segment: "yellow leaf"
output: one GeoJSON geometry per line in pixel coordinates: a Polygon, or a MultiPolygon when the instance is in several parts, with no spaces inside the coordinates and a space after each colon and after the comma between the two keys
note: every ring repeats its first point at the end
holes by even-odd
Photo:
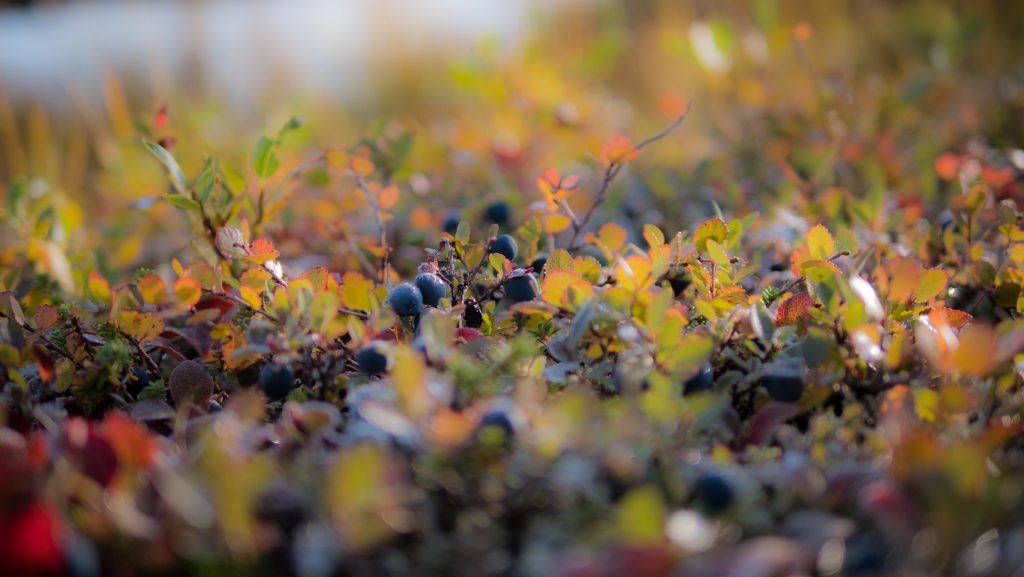
{"type": "Polygon", "coordinates": [[[423,356],[405,347],[397,347],[394,352],[394,367],[391,374],[393,379],[398,405],[405,414],[413,420],[418,420],[426,414],[430,407],[430,401],[425,382],[426,367],[423,360],[423,356]]]}
{"type": "Polygon", "coordinates": [[[178,301],[185,308],[190,308],[198,302],[201,296],[201,287],[197,280],[190,277],[182,277],[175,282],[173,290],[178,301]]]}
{"type": "Polygon", "coordinates": [[[120,329],[140,343],[144,343],[158,336],[164,330],[164,321],[160,316],[150,313],[142,313],[134,311],[123,311],[117,319],[116,324],[120,329]]]}
{"type": "Polygon", "coordinates": [[[249,286],[242,284],[239,290],[241,297],[246,304],[255,310],[260,310],[262,307],[262,300],[259,291],[249,286]]]}
{"type": "Polygon", "coordinates": [[[997,335],[991,328],[979,325],[969,325],[960,332],[959,339],[959,344],[952,354],[951,363],[953,369],[964,374],[983,377],[988,375],[995,366],[995,355],[998,345],[997,335]]]}
{"type": "Polygon", "coordinates": [[[598,236],[612,254],[619,252],[626,244],[628,237],[627,231],[621,226],[612,222],[603,225],[598,232],[598,236]]]}
{"type": "Polygon", "coordinates": [[[821,260],[827,260],[835,254],[836,250],[835,242],[829,231],[823,225],[819,224],[810,229],[806,236],[806,240],[809,254],[811,258],[821,260]]]}
{"type": "Polygon", "coordinates": [[[167,300],[167,287],[165,281],[159,276],[155,274],[148,274],[139,279],[137,285],[140,293],[147,304],[161,304],[167,300]]]}
{"type": "Polygon", "coordinates": [[[373,282],[358,272],[353,272],[349,271],[343,275],[340,287],[340,294],[343,306],[350,309],[362,311],[372,311],[375,307],[371,296],[374,286],[373,282]]]}
{"type": "Polygon", "coordinates": [[[699,252],[707,252],[707,240],[711,239],[719,243],[725,242],[728,236],[728,230],[724,221],[718,218],[713,218],[706,221],[699,226],[695,233],[694,241],[699,252]]]}
{"type": "Polygon", "coordinates": [[[617,523],[620,541],[634,545],[656,544],[663,539],[665,522],[665,504],[660,491],[651,486],[644,486],[632,490],[622,498],[617,508],[617,523]]]}
{"type": "Polygon", "coordinates": [[[547,230],[553,234],[556,234],[569,228],[572,223],[571,219],[567,216],[560,214],[551,214],[546,216],[546,222],[547,230]]]}
{"type": "Polygon", "coordinates": [[[914,295],[914,301],[920,303],[928,302],[939,294],[945,289],[949,276],[946,271],[939,269],[928,269],[922,274],[920,283],[914,295]]]}
{"type": "Polygon", "coordinates": [[[97,272],[94,271],[89,274],[87,285],[90,293],[93,299],[99,302],[109,302],[111,295],[110,283],[97,272]]]}
{"type": "Polygon", "coordinates": [[[547,271],[542,284],[541,295],[544,302],[572,310],[579,304],[593,293],[593,288],[591,284],[584,280],[577,273],[563,270],[547,271]]]}
{"type": "Polygon", "coordinates": [[[575,265],[572,257],[565,249],[556,249],[549,257],[545,266],[545,272],[558,271],[574,271],[575,265]]]}
{"type": "Polygon", "coordinates": [[[326,158],[329,164],[334,167],[343,167],[349,165],[349,157],[347,153],[341,150],[329,150],[326,154],[326,158]]]}

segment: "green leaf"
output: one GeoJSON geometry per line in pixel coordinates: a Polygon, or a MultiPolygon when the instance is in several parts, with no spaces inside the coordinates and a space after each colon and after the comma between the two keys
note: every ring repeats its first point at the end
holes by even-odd
{"type": "Polygon", "coordinates": [[[563,249],[556,249],[549,257],[545,266],[545,272],[560,271],[574,271],[574,264],[573,259],[569,253],[563,249]]]}
{"type": "Polygon", "coordinates": [[[208,156],[199,175],[196,179],[195,186],[197,199],[201,203],[206,203],[211,197],[217,182],[216,173],[216,167],[212,158],[208,156]]]}
{"type": "Polygon", "coordinates": [[[198,211],[200,208],[200,204],[190,197],[179,194],[170,194],[165,197],[175,208],[186,211],[190,210],[194,210],[198,211]]]}
{"type": "Polygon", "coordinates": [[[939,269],[929,269],[924,272],[914,298],[915,302],[926,302],[939,294],[946,286],[949,277],[946,271],[939,269]]]}
{"type": "Polygon", "coordinates": [[[280,165],[275,152],[277,142],[266,137],[261,137],[254,148],[252,155],[252,161],[253,167],[257,175],[264,179],[273,175],[278,169],[280,165]]]}
{"type": "Polygon", "coordinates": [[[718,242],[712,239],[708,239],[706,242],[707,251],[716,264],[720,266],[727,266],[731,263],[729,257],[718,242]]]}
{"type": "Polygon", "coordinates": [[[663,537],[666,513],[664,500],[659,490],[651,486],[644,486],[633,490],[623,497],[617,508],[618,528],[621,539],[625,542],[637,545],[655,543],[659,542],[663,537]]]}
{"type": "Polygon", "coordinates": [[[146,148],[162,163],[169,175],[172,186],[177,193],[183,195],[187,193],[188,185],[187,180],[182,170],[177,162],[171,154],[163,147],[160,144],[146,140],[142,141],[146,148]]]}

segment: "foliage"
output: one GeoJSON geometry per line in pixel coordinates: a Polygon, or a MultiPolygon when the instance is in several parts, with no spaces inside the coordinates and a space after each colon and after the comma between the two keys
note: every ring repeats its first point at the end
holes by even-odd
{"type": "MultiPolygon", "coordinates": [[[[383,123],[352,145],[296,152],[308,127],[297,118],[232,158],[177,159],[193,143],[168,131],[166,112],[132,142],[170,177],[148,205],[189,228],[191,244],[168,255],[161,235],[136,232],[133,249],[110,242],[87,268],[75,269],[65,229],[83,224],[53,195],[29,191],[39,183],[20,179],[7,186],[4,225],[13,243],[0,267],[0,514],[0,534],[47,523],[64,529],[49,558],[132,574],[168,573],[574,575],[764,574],[1005,573],[1022,561],[1013,546],[1022,534],[1024,368],[1024,219],[1021,212],[1024,154],[960,136],[903,150],[878,126],[860,129],[855,110],[841,129],[824,125],[816,108],[752,107],[757,127],[776,132],[761,162],[742,143],[696,166],[680,167],[672,153],[691,142],[702,104],[673,106],[664,130],[647,139],[631,138],[593,102],[572,114],[545,101],[539,80],[516,139],[482,137],[489,127],[437,141],[399,121],[383,123]],[[490,191],[465,207],[454,231],[443,231],[454,188],[490,191]],[[496,201],[513,215],[505,224],[486,223],[496,201]],[[485,159],[459,165],[459,154],[485,159]],[[159,260],[138,257],[148,245],[159,260]]],[[[917,127],[912,103],[867,98],[863,107],[894,117],[893,131],[917,127]]],[[[811,38],[799,25],[787,39],[799,49],[811,38]]]]}

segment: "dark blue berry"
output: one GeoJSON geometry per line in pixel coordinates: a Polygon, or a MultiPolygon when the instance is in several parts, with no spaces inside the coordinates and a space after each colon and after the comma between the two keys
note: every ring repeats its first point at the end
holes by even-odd
{"type": "Polygon", "coordinates": [[[444,282],[438,275],[431,273],[420,273],[415,280],[415,284],[421,293],[424,304],[434,307],[438,306],[440,301],[446,294],[446,286],[444,282]]]}
{"type": "Polygon", "coordinates": [[[515,277],[507,281],[504,286],[506,296],[513,301],[517,303],[533,300],[537,295],[533,279],[531,275],[522,275],[524,276],[515,277]]]}
{"type": "Polygon", "coordinates": [[[490,245],[490,252],[494,253],[501,254],[509,260],[514,260],[518,254],[518,247],[514,238],[506,234],[504,234],[497,237],[490,245]]]}
{"type": "Polygon", "coordinates": [[[548,259],[548,254],[545,252],[540,252],[534,259],[531,263],[531,267],[534,273],[538,274],[542,273],[548,259]]]}
{"type": "Polygon", "coordinates": [[[501,430],[505,440],[511,440],[515,435],[514,427],[511,420],[505,411],[496,410],[488,413],[481,419],[479,426],[479,431],[484,431],[493,428],[501,430]]]}
{"type": "Polygon", "coordinates": [[[506,225],[509,220],[511,211],[507,203],[503,201],[498,201],[489,205],[484,212],[484,218],[489,222],[497,224],[500,226],[506,225]]]}
{"type": "Polygon", "coordinates": [[[705,364],[698,373],[689,379],[684,385],[683,394],[687,395],[712,389],[714,384],[714,376],[713,371],[710,365],[705,364]]]}
{"type": "Polygon", "coordinates": [[[264,366],[261,370],[259,376],[259,384],[261,389],[267,397],[273,400],[283,399],[293,390],[295,382],[294,374],[290,367],[271,363],[264,366]]]}
{"type": "Polygon", "coordinates": [[[403,317],[409,317],[418,315],[421,311],[423,306],[423,296],[420,291],[414,284],[408,283],[404,283],[393,288],[388,297],[388,302],[396,314],[403,317]]]}
{"type": "Polygon", "coordinates": [[[760,383],[775,401],[786,403],[796,403],[801,398],[804,388],[804,384],[803,379],[798,376],[788,375],[767,375],[760,380],[760,383]]]}
{"type": "Polygon", "coordinates": [[[456,234],[458,226],[461,220],[461,213],[457,210],[452,210],[446,214],[442,225],[444,232],[452,235],[456,234]]]}
{"type": "Polygon", "coordinates": [[[359,350],[356,355],[356,360],[361,372],[368,376],[375,376],[384,373],[387,369],[387,358],[375,343],[370,343],[359,350]]]}
{"type": "Polygon", "coordinates": [[[143,390],[150,384],[152,379],[149,371],[142,367],[136,367],[131,370],[130,377],[126,380],[126,390],[132,397],[137,399],[143,390]]]}
{"type": "Polygon", "coordinates": [[[701,477],[694,488],[693,496],[697,506],[706,513],[713,516],[725,511],[733,504],[735,497],[735,491],[730,481],[719,473],[710,472],[701,477]]]}

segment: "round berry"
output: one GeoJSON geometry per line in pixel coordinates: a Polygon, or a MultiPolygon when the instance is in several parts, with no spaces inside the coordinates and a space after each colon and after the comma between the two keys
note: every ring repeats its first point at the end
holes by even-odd
{"type": "Polygon", "coordinates": [[[461,213],[457,210],[452,210],[446,214],[442,224],[443,229],[447,234],[455,235],[459,224],[461,220],[461,213]]]}
{"type": "Polygon", "coordinates": [[[415,284],[421,293],[424,304],[434,307],[438,306],[439,302],[446,294],[446,287],[444,281],[437,275],[433,273],[420,273],[415,280],[415,284]]]}
{"type": "Polygon", "coordinates": [[[151,375],[148,370],[142,367],[135,367],[130,371],[130,375],[125,384],[127,392],[136,400],[143,390],[151,383],[152,379],[151,375]]]}
{"type": "Polygon", "coordinates": [[[538,274],[542,273],[548,259],[548,254],[545,252],[540,252],[534,259],[531,263],[531,267],[534,273],[538,274]]]}
{"type": "Polygon", "coordinates": [[[497,410],[486,413],[479,423],[479,432],[491,430],[500,430],[503,435],[505,440],[511,440],[514,436],[515,432],[513,424],[510,418],[505,411],[497,410]]]}
{"type": "Polygon", "coordinates": [[[360,370],[364,374],[368,376],[375,376],[386,372],[388,361],[387,357],[375,343],[370,343],[359,350],[356,355],[356,360],[360,370]]]}
{"type": "Polygon", "coordinates": [[[501,226],[506,224],[509,220],[511,211],[507,203],[503,201],[497,201],[486,207],[483,216],[486,221],[497,224],[501,226]]]}
{"type": "Polygon", "coordinates": [[[537,292],[532,275],[522,275],[524,276],[515,277],[507,281],[504,287],[506,296],[516,303],[530,301],[537,297],[537,292]]]}
{"type": "Polygon", "coordinates": [[[419,289],[413,284],[409,283],[404,283],[393,288],[388,297],[388,302],[396,314],[403,317],[410,317],[418,315],[421,311],[423,306],[423,296],[419,289]]]}
{"type": "Polygon", "coordinates": [[[295,378],[292,369],[286,365],[279,365],[271,363],[264,366],[261,370],[259,376],[259,384],[261,389],[267,397],[273,400],[283,399],[293,390],[295,378]]]}
{"type": "Polygon", "coordinates": [[[788,375],[767,375],[760,380],[760,383],[775,401],[786,403],[794,403],[798,402],[802,395],[804,388],[804,384],[803,379],[798,376],[788,375]]]}
{"type": "Polygon", "coordinates": [[[714,384],[714,375],[710,365],[705,364],[698,373],[689,379],[684,385],[683,394],[687,395],[699,392],[711,390],[714,384]]]}
{"type": "Polygon", "coordinates": [[[514,260],[518,254],[518,247],[514,238],[506,234],[504,234],[497,237],[490,245],[490,252],[494,253],[501,254],[509,260],[514,260]]]}
{"type": "Polygon", "coordinates": [[[726,510],[733,504],[735,497],[735,491],[730,480],[718,473],[710,472],[701,477],[694,488],[693,494],[696,504],[705,512],[710,515],[716,515],[726,510]]]}

